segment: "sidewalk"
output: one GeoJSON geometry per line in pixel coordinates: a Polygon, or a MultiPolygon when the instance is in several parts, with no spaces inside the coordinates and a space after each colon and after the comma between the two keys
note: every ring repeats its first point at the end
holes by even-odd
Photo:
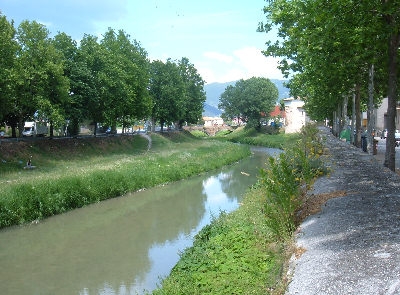
{"type": "Polygon", "coordinates": [[[326,147],[330,150],[325,162],[332,170],[331,174],[317,180],[310,194],[310,198],[316,198],[322,194],[330,193],[345,196],[330,199],[322,208],[321,212],[307,218],[301,225],[296,240],[300,255],[292,258],[290,268],[291,281],[286,293],[288,295],[302,294],[306,295],[323,294],[400,294],[400,176],[383,167],[381,158],[366,154],[360,149],[339,140],[332,135],[328,129],[321,129],[321,133],[327,136],[326,147]]]}

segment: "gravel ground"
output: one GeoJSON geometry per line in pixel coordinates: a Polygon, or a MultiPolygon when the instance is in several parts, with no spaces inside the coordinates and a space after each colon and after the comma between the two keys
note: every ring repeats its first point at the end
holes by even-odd
{"type": "Polygon", "coordinates": [[[332,171],[328,176],[318,179],[309,193],[309,198],[317,198],[331,194],[334,198],[329,199],[322,207],[320,212],[305,219],[298,230],[296,241],[299,255],[293,255],[290,263],[289,276],[291,280],[285,295],[303,294],[307,295],[318,294],[400,294],[400,176],[383,167],[381,158],[369,155],[357,148],[339,140],[332,135],[328,129],[322,128],[321,132],[326,138],[326,147],[328,151],[325,161],[332,171]]]}

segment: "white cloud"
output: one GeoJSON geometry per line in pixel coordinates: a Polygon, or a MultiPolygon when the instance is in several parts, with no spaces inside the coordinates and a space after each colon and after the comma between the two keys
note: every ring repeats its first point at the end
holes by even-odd
{"type": "Polygon", "coordinates": [[[234,58],[231,56],[224,54],[223,54],[216,52],[206,52],[202,55],[207,58],[219,61],[226,63],[232,63],[232,62],[234,58]]]}
{"type": "Polygon", "coordinates": [[[282,74],[278,67],[278,63],[279,59],[272,57],[267,57],[263,55],[260,49],[253,47],[246,47],[235,51],[234,52],[235,57],[238,59],[238,63],[246,69],[245,78],[258,77],[264,77],[273,79],[277,78],[282,79],[282,74]]]}
{"type": "Polygon", "coordinates": [[[218,82],[226,82],[235,81],[241,79],[248,79],[252,77],[263,77],[271,79],[283,79],[283,76],[278,67],[279,58],[267,57],[262,54],[261,49],[254,47],[244,47],[239,49],[238,49],[229,54],[225,54],[217,52],[205,52],[203,55],[203,60],[197,64],[197,69],[207,83],[218,82]]]}

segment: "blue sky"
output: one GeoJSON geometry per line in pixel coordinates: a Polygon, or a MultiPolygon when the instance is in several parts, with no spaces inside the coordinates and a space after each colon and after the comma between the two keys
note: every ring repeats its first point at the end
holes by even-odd
{"type": "Polygon", "coordinates": [[[35,20],[45,25],[53,35],[59,32],[64,32],[78,41],[86,34],[101,36],[110,27],[116,30],[122,29],[140,44],[148,53],[150,60],[157,59],[164,61],[168,58],[179,59],[186,56],[197,69],[206,83],[219,82],[228,82],[240,79],[246,79],[254,76],[275,79],[282,79],[282,75],[276,67],[276,58],[262,56],[261,50],[265,48],[265,42],[275,36],[256,32],[258,22],[264,20],[263,8],[266,0],[233,1],[229,0],[149,0],[145,1],[141,0],[0,0],[0,10],[9,20],[15,20],[15,27],[23,20],[35,20]]]}

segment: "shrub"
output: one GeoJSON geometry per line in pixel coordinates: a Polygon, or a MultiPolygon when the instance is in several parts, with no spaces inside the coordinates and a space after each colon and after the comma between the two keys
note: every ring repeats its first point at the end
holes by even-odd
{"type": "Polygon", "coordinates": [[[263,186],[267,197],[265,208],[266,222],[277,239],[284,239],[291,236],[297,225],[296,213],[302,205],[304,192],[315,178],[327,172],[319,158],[320,154],[317,152],[322,150],[322,142],[317,136],[318,129],[312,125],[308,125],[300,131],[304,135],[294,148],[286,150],[277,159],[270,157],[268,161],[268,167],[261,172],[259,185],[263,186]]]}
{"type": "Polygon", "coordinates": [[[198,130],[193,130],[189,132],[193,135],[193,136],[201,138],[205,137],[209,137],[208,136],[204,131],[198,130]]]}

